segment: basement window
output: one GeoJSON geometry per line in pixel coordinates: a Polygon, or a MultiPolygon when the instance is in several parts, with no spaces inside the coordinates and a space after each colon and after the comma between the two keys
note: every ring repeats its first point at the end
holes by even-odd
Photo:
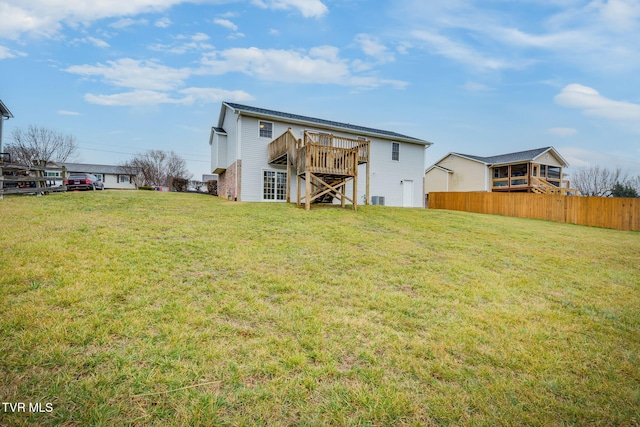
{"type": "Polygon", "coordinates": [[[261,121],[259,123],[259,136],[262,137],[268,138],[272,138],[273,132],[273,123],[269,122],[261,121]]]}

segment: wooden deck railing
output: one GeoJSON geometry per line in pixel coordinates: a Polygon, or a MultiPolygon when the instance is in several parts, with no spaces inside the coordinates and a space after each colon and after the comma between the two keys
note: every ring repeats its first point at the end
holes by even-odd
{"type": "Polygon", "coordinates": [[[329,134],[318,133],[305,131],[304,136],[304,144],[315,144],[323,146],[329,146],[338,148],[351,149],[358,148],[358,163],[364,163],[368,162],[369,156],[369,148],[370,144],[368,140],[363,140],[355,139],[329,134]]]}
{"type": "Polygon", "coordinates": [[[497,190],[529,190],[535,193],[542,194],[578,195],[578,190],[569,188],[569,182],[564,180],[558,182],[560,186],[557,186],[545,179],[536,177],[519,176],[517,177],[495,178],[492,181],[492,187],[494,191],[497,190]]]}
{"type": "Polygon", "coordinates": [[[348,176],[354,176],[357,172],[357,168],[358,164],[357,159],[356,150],[352,149],[340,148],[313,144],[309,144],[298,149],[296,164],[296,169],[300,171],[307,171],[318,174],[326,174],[348,176]]]}
{"type": "Polygon", "coordinates": [[[539,191],[533,191],[542,194],[546,194],[571,195],[578,195],[578,190],[574,189],[568,188],[568,181],[562,181],[559,188],[548,181],[541,178],[531,177],[531,184],[532,188],[539,191]],[[567,186],[562,186],[565,182],[567,186]]]}
{"type": "Polygon", "coordinates": [[[287,153],[292,156],[292,161],[295,162],[295,158],[296,148],[299,144],[299,140],[295,136],[290,127],[287,131],[271,142],[268,146],[268,160],[270,163],[274,163],[278,162],[285,163],[283,159],[287,153]]]}

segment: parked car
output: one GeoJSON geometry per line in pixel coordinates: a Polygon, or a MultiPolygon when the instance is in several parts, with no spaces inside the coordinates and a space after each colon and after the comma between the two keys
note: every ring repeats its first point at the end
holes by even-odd
{"type": "Polygon", "coordinates": [[[104,190],[104,183],[95,176],[91,174],[85,173],[74,173],[69,175],[65,181],[66,186],[69,191],[78,189],[91,190],[104,190]]]}

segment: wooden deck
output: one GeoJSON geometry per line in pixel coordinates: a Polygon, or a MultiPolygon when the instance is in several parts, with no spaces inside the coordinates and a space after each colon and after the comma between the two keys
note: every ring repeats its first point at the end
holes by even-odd
{"type": "Polygon", "coordinates": [[[494,179],[492,183],[492,192],[524,192],[540,194],[574,195],[578,195],[580,191],[569,187],[569,182],[565,180],[556,182],[557,185],[545,179],[532,176],[528,177],[517,177],[494,179]]]}
{"type": "Polygon", "coordinates": [[[332,203],[334,199],[338,199],[343,207],[349,201],[355,210],[357,207],[357,191],[358,165],[366,163],[366,193],[365,204],[369,203],[369,168],[370,144],[368,140],[354,139],[323,133],[304,132],[304,138],[297,139],[290,129],[271,142],[268,147],[268,161],[272,164],[287,165],[287,201],[290,201],[290,178],[293,167],[296,171],[298,193],[297,202],[300,206],[304,200],[306,210],[310,209],[310,203],[332,203]],[[353,182],[353,193],[350,197],[346,193],[346,186],[348,182],[353,182]],[[305,180],[305,191],[302,195],[300,179],[305,180]]]}

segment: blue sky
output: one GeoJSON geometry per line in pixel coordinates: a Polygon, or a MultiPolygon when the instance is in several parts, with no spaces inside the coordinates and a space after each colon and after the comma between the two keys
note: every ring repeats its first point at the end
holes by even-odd
{"type": "Polygon", "coordinates": [[[33,124],[75,134],[80,147],[78,162],[116,164],[150,148],[174,150],[185,158],[195,178],[209,171],[209,130],[217,121],[222,100],[399,132],[435,143],[428,151],[429,165],[451,151],[486,156],[553,145],[574,168],[588,165],[619,166],[640,175],[640,0],[449,0],[445,1],[281,0],[0,0],[0,97],[15,116],[4,125],[4,144],[10,142],[12,129],[33,124]]]}

